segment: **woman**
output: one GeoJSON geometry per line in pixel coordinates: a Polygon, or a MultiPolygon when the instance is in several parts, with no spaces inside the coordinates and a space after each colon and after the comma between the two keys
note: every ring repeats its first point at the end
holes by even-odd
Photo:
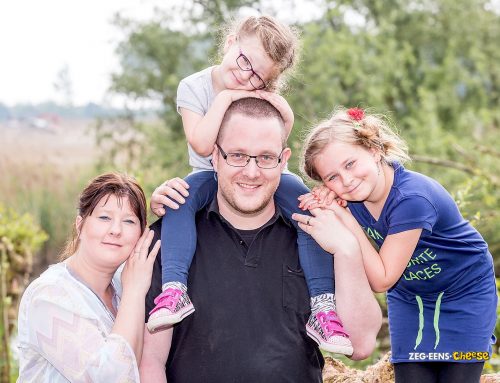
{"type": "Polygon", "coordinates": [[[158,240],[148,256],[148,250],[153,238],[153,232],[146,228],[146,204],[143,191],[133,179],[124,175],[111,173],[97,176],[83,191],[80,197],[74,232],[63,255],[67,259],[51,267],[28,286],[21,300],[18,322],[20,357],[20,370],[18,382],[139,382],[138,365],[141,359],[144,327],[144,299],[150,285],[152,267],[160,246],[158,240]],[[116,272],[125,261],[125,267],[116,272]]]}

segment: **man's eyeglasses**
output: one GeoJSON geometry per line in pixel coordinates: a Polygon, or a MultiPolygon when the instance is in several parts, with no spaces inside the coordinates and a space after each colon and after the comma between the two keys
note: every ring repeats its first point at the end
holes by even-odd
{"type": "Polygon", "coordinates": [[[281,161],[282,160],[281,156],[284,149],[283,148],[278,156],[270,154],[265,154],[254,156],[249,155],[244,153],[227,153],[221,148],[219,144],[216,144],[222,156],[228,165],[235,167],[245,167],[249,163],[252,158],[254,158],[257,166],[263,169],[271,169],[276,168],[281,161]]]}
{"type": "Polygon", "coordinates": [[[260,76],[254,71],[252,66],[248,58],[242,53],[241,48],[238,49],[240,53],[236,60],[238,67],[243,71],[251,71],[252,75],[250,77],[250,82],[255,90],[260,90],[266,88],[266,84],[260,76]]]}

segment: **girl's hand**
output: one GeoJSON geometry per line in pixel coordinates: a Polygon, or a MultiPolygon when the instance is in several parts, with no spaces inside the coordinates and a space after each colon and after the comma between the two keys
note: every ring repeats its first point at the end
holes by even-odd
{"type": "Polygon", "coordinates": [[[165,206],[175,210],[179,208],[178,204],[184,204],[186,200],[183,198],[189,196],[189,186],[186,181],[178,177],[166,181],[155,189],[151,197],[150,206],[151,210],[156,216],[161,217],[165,214],[165,206]]]}
{"type": "Polygon", "coordinates": [[[292,129],[294,122],[294,115],[292,110],[287,101],[283,97],[278,94],[273,92],[269,92],[261,90],[255,91],[262,99],[266,100],[272,104],[280,113],[284,121],[285,128],[289,136],[292,129]]]}
{"type": "Polygon", "coordinates": [[[319,207],[328,206],[335,202],[338,205],[342,207],[347,207],[347,201],[344,200],[337,197],[336,193],[329,189],[324,185],[320,185],[313,188],[311,192],[303,195],[298,198],[300,202],[298,207],[303,210],[307,210],[311,208],[319,207]]]}
{"type": "Polygon", "coordinates": [[[250,97],[257,98],[261,98],[259,94],[255,91],[245,90],[225,89],[218,94],[217,97],[227,97],[230,104],[231,103],[242,98],[246,98],[250,97]]]}
{"type": "Polygon", "coordinates": [[[151,284],[151,278],[154,262],[160,248],[160,240],[157,241],[149,254],[148,251],[154,236],[154,232],[148,228],[146,228],[126,262],[121,277],[122,285],[124,291],[129,289],[134,292],[141,294],[141,296],[145,296],[151,284]]]}
{"type": "Polygon", "coordinates": [[[327,209],[315,208],[310,211],[313,217],[295,213],[291,217],[298,222],[300,228],[313,237],[324,250],[332,254],[352,252],[354,248],[359,252],[359,245],[354,235],[343,223],[334,210],[337,209],[345,210],[335,204],[331,204],[335,209],[327,209]]]}

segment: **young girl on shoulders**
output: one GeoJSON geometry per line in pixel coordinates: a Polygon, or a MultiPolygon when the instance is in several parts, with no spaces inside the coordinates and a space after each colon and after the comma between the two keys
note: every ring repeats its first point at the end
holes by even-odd
{"type": "Polygon", "coordinates": [[[329,229],[333,220],[338,220],[347,226],[356,236],[362,249],[364,265],[372,290],[387,293],[387,298],[392,355],[397,382],[478,382],[485,361],[489,358],[496,319],[497,297],[492,257],[483,238],[461,214],[450,194],[435,180],[419,173],[408,170],[402,165],[408,158],[406,144],[391,130],[384,116],[366,114],[363,109],[354,108],[346,110],[340,109],[328,120],[313,128],[306,140],[303,155],[303,170],[313,179],[324,184],[301,198],[301,207],[312,211],[314,217],[295,215],[301,227],[315,238],[327,251],[342,239],[329,229]],[[330,202],[334,197],[348,201],[348,210],[330,202]],[[475,353],[475,359],[462,357],[468,352],[475,353]],[[369,238],[376,243],[377,248],[372,247],[369,238]]]}
{"type": "MultiPolygon", "coordinates": [[[[174,185],[161,185],[153,194],[151,207],[157,215],[164,215],[162,225],[162,274],[163,292],[157,299],[148,321],[149,331],[155,331],[180,321],[195,310],[187,291],[187,275],[196,247],[195,214],[214,198],[217,186],[210,156],[215,144],[221,122],[228,107],[235,100],[246,97],[258,97],[269,101],[282,115],[289,134],[294,122],[293,113],[285,99],[276,92],[284,81],[284,74],[292,69],[297,59],[298,41],[297,34],[289,27],[268,16],[247,18],[234,25],[224,39],[222,62],[191,75],[180,82],[177,95],[177,108],[182,117],[183,126],[188,143],[189,159],[193,172],[184,180],[177,179],[174,185]],[[165,207],[171,207],[165,215],[165,207]]],[[[298,234],[299,257],[310,293],[312,314],[307,325],[307,333],[325,350],[349,355],[353,352],[351,343],[335,311],[333,280],[333,264],[331,256],[322,250],[312,238],[299,229],[298,234]]],[[[297,197],[309,191],[299,177],[285,170],[275,198],[284,215],[290,218],[293,211],[299,211],[297,197]]],[[[260,161],[256,165],[263,169],[277,166],[277,163],[260,161]]]]}

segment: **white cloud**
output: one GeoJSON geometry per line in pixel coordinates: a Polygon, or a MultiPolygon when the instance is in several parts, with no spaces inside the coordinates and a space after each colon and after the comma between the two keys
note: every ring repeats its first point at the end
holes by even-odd
{"type": "Polygon", "coordinates": [[[67,64],[72,82],[75,104],[81,104],[91,101],[100,102],[109,84],[110,74],[119,67],[113,49],[121,35],[119,30],[111,24],[112,17],[119,10],[136,19],[147,17],[151,14],[154,2],[149,0],[47,0],[43,1],[31,0],[0,1],[0,48],[2,52],[0,62],[0,101],[9,105],[20,102],[41,102],[60,98],[53,85],[58,73],[67,64]]]}

